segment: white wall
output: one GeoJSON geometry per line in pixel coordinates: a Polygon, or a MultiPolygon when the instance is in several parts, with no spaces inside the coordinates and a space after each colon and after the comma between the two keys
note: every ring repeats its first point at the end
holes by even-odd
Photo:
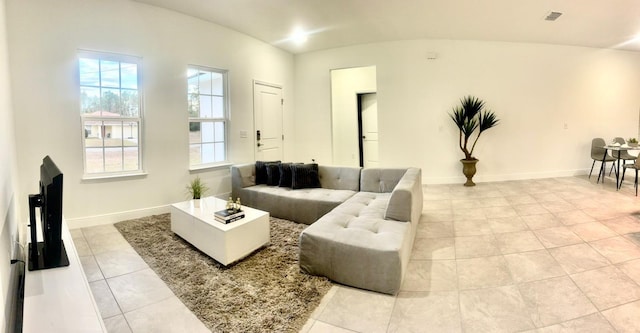
{"type": "MultiPolygon", "coordinates": [[[[186,199],[185,185],[195,174],[188,171],[188,132],[186,102],[186,73],[188,63],[229,70],[230,107],[231,111],[229,155],[232,163],[250,162],[254,159],[253,138],[239,138],[241,129],[253,134],[252,79],[273,83],[284,86],[285,136],[289,139],[285,145],[285,156],[291,153],[294,139],[292,127],[293,94],[293,55],[244,35],[205,21],[155,7],[126,0],[7,0],[8,29],[16,128],[16,136],[21,196],[37,191],[38,169],[43,157],[49,154],[65,175],[64,202],[64,215],[73,227],[111,219],[147,214],[170,203],[186,199]],[[78,90],[76,83],[76,54],[78,49],[112,52],[142,57],[144,103],[143,162],[147,177],[93,181],[81,181],[83,172],[78,90]]],[[[229,168],[198,173],[211,189],[209,194],[222,194],[230,191],[229,168]]]]}
{"type": "Polygon", "coordinates": [[[375,66],[370,66],[335,70],[331,70],[331,101],[332,123],[332,148],[333,158],[332,163],[336,165],[353,166],[359,167],[358,108],[358,93],[365,93],[376,92],[376,70],[375,66]]]}
{"type": "Polygon", "coordinates": [[[10,259],[14,258],[13,253],[14,244],[19,240],[16,207],[15,203],[17,199],[16,192],[17,177],[16,168],[16,157],[14,133],[14,123],[11,102],[11,94],[9,86],[9,72],[6,33],[5,0],[0,0],[0,162],[0,226],[0,281],[0,286],[4,308],[0,315],[0,332],[4,332],[6,326],[7,296],[9,291],[10,269],[10,259]]]}
{"type": "Polygon", "coordinates": [[[603,137],[608,141],[615,136],[638,137],[638,112],[640,105],[640,53],[555,45],[470,41],[432,40],[414,40],[361,45],[308,53],[296,56],[296,160],[307,160],[313,156],[321,162],[331,160],[330,69],[375,65],[377,69],[380,157],[382,166],[415,166],[423,169],[423,183],[450,183],[463,181],[459,159],[464,157],[457,145],[457,129],[447,114],[462,96],[472,94],[482,98],[501,120],[499,126],[484,133],[474,153],[480,160],[475,180],[484,181],[572,175],[585,172],[591,165],[589,154],[592,137],[603,137]],[[426,59],[429,52],[437,52],[438,58],[434,60],[426,59]]]}

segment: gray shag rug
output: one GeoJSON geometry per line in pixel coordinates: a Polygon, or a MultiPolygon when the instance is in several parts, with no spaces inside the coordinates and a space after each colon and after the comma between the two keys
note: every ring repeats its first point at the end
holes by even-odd
{"type": "Polygon", "coordinates": [[[170,213],[116,223],[115,226],[129,243],[187,307],[213,332],[298,332],[332,285],[326,278],[301,274],[298,262],[298,241],[300,232],[307,226],[276,218],[270,218],[270,243],[235,264],[225,267],[195,248],[170,230],[170,213]]]}

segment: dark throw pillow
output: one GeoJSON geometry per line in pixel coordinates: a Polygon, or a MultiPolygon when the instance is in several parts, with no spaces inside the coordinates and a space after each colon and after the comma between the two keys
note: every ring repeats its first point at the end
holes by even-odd
{"type": "Polygon", "coordinates": [[[267,178],[267,182],[266,184],[270,186],[278,186],[280,181],[280,163],[268,163],[267,165],[266,163],[267,178]]]}
{"type": "Polygon", "coordinates": [[[291,165],[293,163],[280,163],[279,168],[280,178],[278,186],[283,187],[291,187],[292,180],[291,165]]]}
{"type": "Polygon", "coordinates": [[[292,189],[312,188],[316,188],[320,187],[320,184],[318,176],[318,165],[314,163],[312,164],[295,164],[291,165],[292,179],[292,189]]]}
{"type": "Polygon", "coordinates": [[[268,164],[275,163],[280,163],[280,161],[256,161],[255,164],[255,181],[256,185],[263,184],[267,184],[267,182],[268,178],[266,165],[268,164]]]}

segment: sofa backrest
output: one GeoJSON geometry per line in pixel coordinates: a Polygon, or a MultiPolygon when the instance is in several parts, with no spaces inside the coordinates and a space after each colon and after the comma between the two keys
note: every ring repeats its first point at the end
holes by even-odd
{"type": "Polygon", "coordinates": [[[390,219],[400,221],[409,221],[418,222],[422,211],[423,201],[421,178],[421,169],[417,168],[409,168],[398,182],[391,194],[385,213],[385,219],[390,219]]]}
{"type": "Polygon", "coordinates": [[[360,182],[361,168],[357,167],[320,166],[318,168],[318,174],[321,187],[329,189],[342,190],[360,191],[360,182]]]}
{"type": "Polygon", "coordinates": [[[361,170],[360,191],[366,192],[385,193],[391,193],[407,170],[406,168],[399,169],[387,168],[365,168],[361,170]]]}

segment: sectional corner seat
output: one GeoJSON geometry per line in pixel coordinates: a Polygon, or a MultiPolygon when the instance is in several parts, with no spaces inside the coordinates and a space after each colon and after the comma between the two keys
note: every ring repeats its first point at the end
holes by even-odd
{"type": "Polygon", "coordinates": [[[408,263],[423,205],[421,178],[421,170],[417,168],[394,169],[390,168],[369,168],[318,166],[319,188],[294,189],[255,183],[255,163],[231,166],[232,196],[240,198],[243,204],[269,212],[272,216],[310,225],[300,234],[300,266],[302,271],[314,275],[325,276],[338,283],[389,294],[395,294],[399,291],[408,263]]]}

